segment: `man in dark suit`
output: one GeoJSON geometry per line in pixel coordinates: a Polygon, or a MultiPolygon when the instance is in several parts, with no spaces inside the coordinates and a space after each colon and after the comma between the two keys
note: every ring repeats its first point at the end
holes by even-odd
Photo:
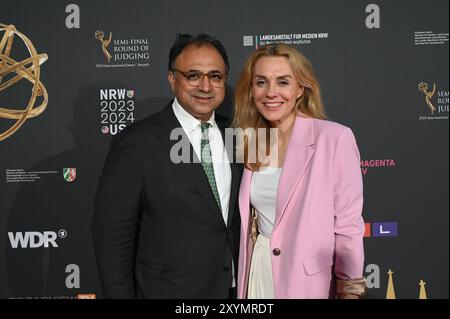
{"type": "Polygon", "coordinates": [[[231,124],[213,111],[224,101],[226,77],[229,69],[228,59],[223,45],[216,39],[204,34],[199,36],[179,35],[170,51],[168,80],[176,98],[160,112],[130,126],[113,139],[103,170],[95,200],[95,212],[92,227],[96,256],[104,298],[229,298],[234,292],[237,265],[240,224],[237,200],[242,168],[229,158],[232,154],[225,149],[225,128],[231,124]],[[183,142],[186,147],[178,148],[183,142]]]}

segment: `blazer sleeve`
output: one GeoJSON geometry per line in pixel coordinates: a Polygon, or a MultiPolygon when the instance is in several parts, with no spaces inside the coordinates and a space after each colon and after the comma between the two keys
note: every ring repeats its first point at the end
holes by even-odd
{"type": "Polygon", "coordinates": [[[92,232],[97,263],[104,298],[136,298],[136,293],[134,278],[134,273],[138,235],[137,231],[142,209],[143,187],[143,175],[141,162],[135,146],[131,137],[124,132],[113,139],[99,182],[99,186],[95,198],[95,211],[92,223],[92,232]]]}
{"type": "Polygon", "coordinates": [[[363,200],[363,184],[360,166],[360,155],[353,132],[346,127],[339,137],[336,145],[333,163],[334,214],[335,222],[334,230],[335,234],[335,275],[340,279],[354,279],[363,277],[364,251],[363,245],[364,223],[362,216],[363,200]]]}

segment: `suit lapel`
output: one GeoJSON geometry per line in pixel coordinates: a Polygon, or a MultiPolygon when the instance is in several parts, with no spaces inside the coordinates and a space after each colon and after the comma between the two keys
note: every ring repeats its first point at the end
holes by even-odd
{"type": "Polygon", "coordinates": [[[157,133],[158,137],[163,145],[164,145],[170,153],[171,148],[181,140],[171,140],[170,136],[173,129],[180,129],[181,138],[189,143],[190,155],[190,163],[182,163],[175,164],[184,174],[193,186],[195,186],[207,204],[214,216],[219,219],[221,223],[225,226],[222,214],[218,206],[206,175],[202,165],[189,141],[188,137],[185,133],[172,110],[172,102],[160,113],[159,122],[163,128],[163,129],[157,133]]]}
{"type": "Polygon", "coordinates": [[[305,172],[309,162],[314,153],[313,134],[313,120],[301,117],[297,117],[294,126],[286,154],[277,194],[276,209],[276,216],[274,228],[276,228],[286,211],[287,206],[299,182],[302,178],[305,172]]]}
{"type": "Polygon", "coordinates": [[[248,229],[249,225],[250,205],[250,194],[251,180],[254,172],[246,168],[244,168],[240,185],[238,200],[239,208],[239,212],[241,216],[241,221],[243,229],[248,229]]]}
{"type": "Polygon", "coordinates": [[[238,217],[236,213],[235,215],[241,177],[243,164],[239,163],[236,163],[235,156],[235,147],[234,143],[227,143],[228,140],[225,129],[229,127],[228,121],[222,121],[216,118],[216,122],[221,132],[230,165],[231,173],[231,181],[230,194],[228,216],[227,223],[227,227],[229,227],[234,223],[234,219],[238,217]]]}
{"type": "Polygon", "coordinates": [[[236,163],[232,163],[231,166],[232,177],[231,186],[229,205],[229,211],[227,225],[229,227],[231,226],[236,218],[239,217],[236,213],[236,206],[238,201],[238,197],[239,189],[242,173],[242,165],[236,163]]]}

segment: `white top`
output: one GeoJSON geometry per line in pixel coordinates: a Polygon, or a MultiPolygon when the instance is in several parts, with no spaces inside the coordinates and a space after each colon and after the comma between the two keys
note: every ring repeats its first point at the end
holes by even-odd
{"type": "Polygon", "coordinates": [[[270,238],[275,222],[276,206],[276,202],[278,186],[282,170],[282,168],[264,167],[257,171],[253,172],[252,177],[250,191],[250,202],[256,211],[258,219],[258,230],[263,235],[270,238]]]}
{"type": "MultiPolygon", "coordinates": [[[[219,194],[223,217],[226,225],[227,223],[229,208],[229,203],[231,188],[231,170],[221,133],[215,121],[215,114],[213,113],[211,117],[207,122],[211,124],[211,126],[208,131],[213,165],[217,188],[219,194]]],[[[201,128],[201,121],[189,114],[178,102],[176,98],[172,105],[174,112],[184,131],[188,137],[193,148],[199,159],[201,158],[201,139],[202,135],[201,128]]]]}

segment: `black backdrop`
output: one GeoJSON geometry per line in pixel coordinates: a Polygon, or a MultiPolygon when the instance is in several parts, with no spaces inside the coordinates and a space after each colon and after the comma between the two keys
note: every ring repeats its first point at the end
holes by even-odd
{"type": "MultiPolygon", "coordinates": [[[[167,57],[176,33],[209,33],[221,39],[227,49],[231,63],[227,100],[231,101],[233,87],[245,59],[252,50],[266,41],[283,41],[293,44],[312,61],[321,84],[326,110],[331,119],[351,127],[356,135],[362,158],[361,168],[364,174],[365,200],[363,215],[366,223],[365,264],[370,289],[367,298],[419,298],[422,279],[425,284],[421,297],[448,298],[449,206],[448,86],[449,24],[447,0],[418,1],[414,0],[365,2],[358,0],[334,1],[330,0],[306,1],[287,0],[233,1],[201,0],[183,1],[85,1],[32,1],[17,0],[0,5],[0,23],[15,26],[19,32],[29,38],[39,54],[46,53],[49,59],[40,66],[40,78],[48,93],[48,106],[41,115],[28,119],[12,136],[0,141],[0,298],[64,298],[101,297],[91,240],[90,225],[97,182],[112,135],[123,126],[158,111],[149,105],[165,105],[171,98],[167,77],[167,57]],[[108,63],[100,41],[95,36],[96,31],[103,31],[104,40],[112,39],[106,50],[113,56],[108,63]],[[432,114],[426,100],[425,92],[436,111],[432,114]],[[427,90],[418,90],[421,82],[428,84],[427,90]],[[64,175],[66,167],[74,180],[64,175]]],[[[0,135],[16,121],[5,118],[6,110],[25,110],[34,85],[25,79],[5,89],[1,85],[16,74],[12,70],[0,80],[0,135]]],[[[5,55],[19,62],[30,56],[22,39],[15,33],[11,53],[0,47],[0,72],[6,72],[5,55]]],[[[233,108],[225,106],[219,112],[231,117],[233,108]]],[[[0,30],[0,42],[8,31],[0,30]]],[[[38,96],[35,106],[39,105],[43,98],[38,96]]]]}

